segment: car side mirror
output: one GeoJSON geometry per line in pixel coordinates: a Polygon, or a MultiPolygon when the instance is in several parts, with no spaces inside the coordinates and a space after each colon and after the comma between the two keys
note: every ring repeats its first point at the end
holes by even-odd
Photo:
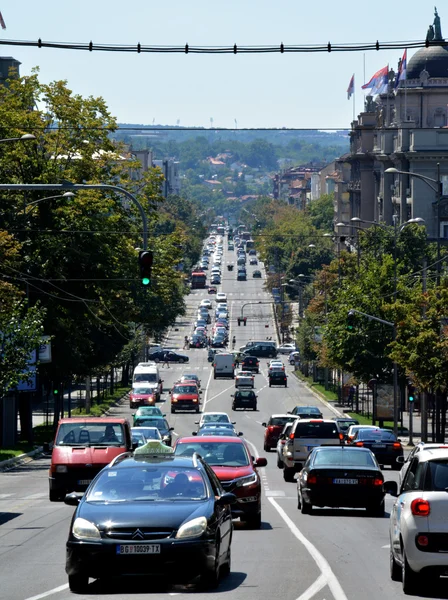
{"type": "Polygon", "coordinates": [[[385,481],[383,485],[383,492],[386,493],[390,494],[391,496],[396,497],[398,496],[398,489],[397,482],[393,481],[385,481]]]}
{"type": "Polygon", "coordinates": [[[220,506],[225,506],[233,504],[235,504],[237,499],[235,495],[231,493],[224,493],[223,495],[216,499],[215,505],[220,506]]]}
{"type": "Polygon", "coordinates": [[[196,421],[193,423],[198,424],[199,424],[199,421],[196,421]]]}
{"type": "Polygon", "coordinates": [[[396,462],[400,464],[404,464],[405,462],[405,457],[403,456],[399,456],[396,458],[396,462]]]}
{"type": "Polygon", "coordinates": [[[170,427],[169,430],[170,431],[174,431],[174,427],[170,427]]]}
{"type": "Polygon", "coordinates": [[[263,422],[262,425],[263,427],[267,427],[267,426],[266,422],[263,422]]]}
{"type": "Polygon", "coordinates": [[[403,441],[399,438],[397,438],[397,441],[401,443],[403,441]]]}
{"type": "Polygon", "coordinates": [[[287,411],[287,414],[293,414],[292,411],[287,411]]]}
{"type": "Polygon", "coordinates": [[[72,493],[66,495],[64,499],[64,503],[67,505],[72,506],[78,506],[78,505],[84,494],[76,492],[72,492],[72,493]]]}
{"type": "Polygon", "coordinates": [[[263,457],[258,457],[254,462],[254,466],[257,467],[263,467],[267,466],[267,459],[263,457]]]}
{"type": "Polygon", "coordinates": [[[197,431],[193,431],[192,434],[194,436],[198,435],[197,434],[197,431]]]}
{"type": "Polygon", "coordinates": [[[233,421],[233,422],[230,423],[235,424],[237,423],[233,421]]]}
{"type": "Polygon", "coordinates": [[[241,432],[238,432],[238,436],[243,436],[244,435],[243,432],[239,431],[241,432]]]}

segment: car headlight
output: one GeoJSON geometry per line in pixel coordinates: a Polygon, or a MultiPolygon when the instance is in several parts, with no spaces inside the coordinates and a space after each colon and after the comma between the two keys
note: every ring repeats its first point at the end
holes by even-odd
{"type": "Polygon", "coordinates": [[[98,529],[94,524],[87,520],[79,517],[75,519],[72,530],[74,536],[78,539],[82,539],[97,540],[101,539],[100,533],[98,529]]]}
{"type": "Polygon", "coordinates": [[[183,539],[200,537],[205,531],[207,527],[207,519],[204,517],[198,517],[187,522],[182,525],[179,529],[176,535],[176,539],[183,539]]]}
{"type": "Polygon", "coordinates": [[[236,481],[236,487],[247,486],[257,483],[257,478],[256,474],[251,474],[251,475],[240,478],[236,481]]]}
{"type": "Polygon", "coordinates": [[[56,468],[56,473],[67,473],[68,471],[67,466],[65,465],[57,465],[56,468]]]}

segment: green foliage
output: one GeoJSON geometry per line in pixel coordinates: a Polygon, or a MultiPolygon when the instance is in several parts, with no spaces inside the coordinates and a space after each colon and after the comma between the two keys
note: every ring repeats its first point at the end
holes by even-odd
{"type": "MultiPolygon", "coordinates": [[[[116,387],[113,394],[106,393],[105,397],[101,399],[100,403],[93,403],[90,409],[89,416],[97,417],[101,416],[106,412],[113,406],[122,400],[131,389],[128,387],[116,387]]],[[[80,416],[86,414],[85,408],[77,408],[72,411],[72,416],[80,416]]]]}
{"type": "Polygon", "coordinates": [[[310,202],[307,207],[306,210],[310,217],[312,225],[318,229],[327,232],[332,232],[334,223],[334,194],[324,194],[319,198],[310,202]]]}

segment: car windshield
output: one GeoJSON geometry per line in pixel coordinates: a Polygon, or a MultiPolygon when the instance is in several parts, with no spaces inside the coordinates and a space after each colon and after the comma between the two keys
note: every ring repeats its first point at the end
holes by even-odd
{"type": "Polygon", "coordinates": [[[206,427],[208,428],[201,428],[197,434],[197,436],[227,436],[233,437],[237,436],[236,432],[232,429],[228,428],[206,427]]]}
{"type": "Polygon", "coordinates": [[[155,418],[150,418],[143,416],[142,417],[138,417],[138,422],[139,426],[142,426],[155,427],[159,429],[167,429],[169,428],[166,420],[165,419],[155,418]]]}
{"type": "Polygon", "coordinates": [[[346,467],[351,466],[359,467],[361,466],[372,467],[376,466],[374,459],[372,457],[370,452],[356,449],[340,448],[328,450],[326,449],[321,449],[316,452],[312,466],[323,465],[342,466],[346,467]]]}
{"type": "Polygon", "coordinates": [[[230,423],[229,417],[227,415],[223,414],[204,414],[202,418],[202,423],[208,422],[211,423],[230,423]]]}
{"type": "Polygon", "coordinates": [[[253,398],[255,394],[253,391],[249,390],[242,390],[238,392],[235,395],[236,398],[253,398]]]}
{"type": "Polygon", "coordinates": [[[136,433],[141,432],[143,436],[147,439],[153,439],[160,440],[161,436],[159,430],[155,427],[138,427],[138,429],[132,428],[132,434],[136,433]]]}
{"type": "Polygon", "coordinates": [[[200,430],[207,428],[207,429],[211,429],[218,430],[218,429],[223,430],[231,430],[234,428],[233,424],[229,423],[230,422],[224,423],[215,423],[207,422],[202,426],[201,426],[200,430]]]}
{"type": "Polygon", "coordinates": [[[197,387],[193,385],[178,385],[173,388],[173,393],[176,394],[197,394],[197,387]]]}
{"type": "Polygon", "coordinates": [[[432,460],[428,462],[424,485],[424,491],[442,491],[446,492],[448,489],[448,461],[440,460],[432,460]]]}
{"type": "Polygon", "coordinates": [[[136,387],[132,389],[132,394],[149,395],[153,395],[155,392],[155,388],[153,387],[136,387]]]}
{"type": "Polygon", "coordinates": [[[321,413],[319,409],[314,407],[298,407],[297,410],[297,414],[313,414],[320,415],[321,413]]]}
{"type": "Polygon", "coordinates": [[[355,424],[354,421],[349,420],[345,421],[341,420],[338,420],[337,422],[339,426],[342,431],[347,431],[351,425],[355,424]]]}
{"type": "Polygon", "coordinates": [[[335,438],[339,439],[339,432],[336,424],[320,422],[312,422],[308,423],[304,422],[299,422],[296,427],[295,432],[295,438],[311,438],[330,439],[335,438]]]}
{"type": "Polygon", "coordinates": [[[134,375],[134,382],[157,382],[157,374],[155,373],[138,373],[134,375]]]}
{"type": "Polygon", "coordinates": [[[376,441],[376,440],[388,442],[396,442],[397,440],[396,436],[392,432],[377,430],[360,430],[358,434],[356,439],[360,439],[368,441],[368,440],[372,440],[376,441]]]}
{"type": "Polygon", "coordinates": [[[106,423],[99,421],[97,422],[63,423],[59,428],[56,441],[56,446],[91,446],[95,445],[108,446],[119,446],[124,444],[124,433],[122,424],[118,423],[106,423]]]}
{"type": "Polygon", "coordinates": [[[284,426],[286,423],[290,422],[291,418],[286,416],[284,417],[272,417],[267,425],[272,426],[284,426]]]}
{"type": "Polygon", "coordinates": [[[212,442],[198,442],[179,443],[176,447],[175,454],[183,456],[190,456],[195,452],[201,455],[210,466],[220,466],[237,467],[249,465],[249,457],[244,445],[240,443],[212,442]]]}
{"type": "Polygon", "coordinates": [[[193,380],[197,381],[198,379],[197,375],[191,374],[185,374],[180,378],[183,380],[193,380]]]}
{"type": "Polygon", "coordinates": [[[158,415],[162,416],[162,414],[161,410],[157,407],[140,407],[137,411],[135,416],[137,417],[142,416],[146,416],[146,415],[150,416],[155,415],[153,416],[158,415]]]}
{"type": "Polygon", "coordinates": [[[89,491],[86,498],[87,502],[101,503],[144,502],[201,501],[207,499],[207,487],[201,472],[195,469],[189,469],[178,467],[149,465],[142,461],[142,465],[137,467],[114,469],[106,469],[101,474],[89,491]]]}

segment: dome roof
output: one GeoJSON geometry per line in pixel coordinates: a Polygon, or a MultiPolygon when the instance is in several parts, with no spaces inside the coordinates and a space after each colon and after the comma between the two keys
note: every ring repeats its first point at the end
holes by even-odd
{"type": "Polygon", "coordinates": [[[412,57],[408,63],[406,75],[406,79],[419,79],[421,71],[426,70],[429,74],[429,78],[448,78],[448,46],[434,46],[432,47],[419,49],[412,57]]]}

